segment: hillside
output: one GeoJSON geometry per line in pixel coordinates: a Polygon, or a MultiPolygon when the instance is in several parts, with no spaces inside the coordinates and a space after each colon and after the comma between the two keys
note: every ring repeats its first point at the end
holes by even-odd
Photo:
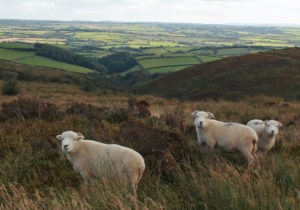
{"type": "Polygon", "coordinates": [[[186,99],[197,100],[205,98],[219,99],[220,98],[235,100],[250,95],[255,95],[260,94],[281,96],[290,99],[300,99],[300,48],[290,48],[286,49],[278,50],[267,52],[263,52],[255,54],[227,58],[194,66],[177,72],[172,73],[152,81],[135,90],[137,93],[150,94],[166,97],[176,97],[182,99],[186,99]]]}
{"type": "Polygon", "coordinates": [[[1,136],[0,147],[0,209],[198,209],[243,209],[247,210],[258,209],[278,209],[278,205],[284,209],[299,209],[299,175],[300,169],[299,162],[300,154],[299,123],[300,103],[290,102],[288,107],[285,106],[286,102],[274,97],[261,97],[249,98],[238,102],[228,101],[215,102],[211,101],[183,102],[148,96],[139,96],[134,100],[126,96],[113,94],[103,95],[82,92],[74,85],[48,83],[34,84],[27,82],[21,82],[23,98],[18,99],[14,96],[0,96],[0,132],[1,136]],[[54,137],[66,130],[80,131],[88,139],[127,146],[137,151],[144,157],[147,168],[139,185],[137,196],[129,189],[121,186],[113,179],[94,179],[88,187],[83,184],[81,176],[74,171],[72,166],[61,150],[61,143],[54,137]],[[260,168],[256,167],[252,170],[248,170],[246,161],[242,155],[208,151],[198,145],[191,112],[197,108],[212,111],[217,118],[223,121],[246,122],[254,117],[261,119],[277,118],[283,124],[275,146],[265,158],[261,159],[260,168]],[[271,107],[267,106],[271,101],[275,105],[271,107]]]}
{"type": "Polygon", "coordinates": [[[84,73],[88,73],[95,72],[91,69],[87,68],[81,66],[69,64],[69,63],[57,61],[43,56],[39,56],[35,54],[34,50],[29,51],[29,50],[23,51],[25,50],[17,49],[1,48],[0,46],[0,58],[1,60],[10,61],[15,63],[26,64],[34,66],[48,67],[51,68],[61,69],[66,71],[84,73]]]}
{"type": "Polygon", "coordinates": [[[16,63],[13,62],[0,60],[0,80],[5,80],[13,78],[18,78],[16,79],[20,81],[35,82],[56,83],[73,84],[82,87],[88,84],[90,84],[96,88],[105,89],[117,89],[118,86],[111,80],[104,75],[100,74],[85,74],[74,72],[57,69],[38,66],[34,66],[16,63]]]}

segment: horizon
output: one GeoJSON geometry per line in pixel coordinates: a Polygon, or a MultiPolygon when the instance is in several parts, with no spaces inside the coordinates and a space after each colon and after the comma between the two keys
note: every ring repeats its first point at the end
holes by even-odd
{"type": "Polygon", "coordinates": [[[300,10],[300,3],[296,0],[288,0],[284,2],[277,0],[185,0],[181,1],[177,0],[115,0],[111,1],[107,0],[100,1],[96,0],[52,0],[51,2],[44,0],[11,0],[8,2],[0,2],[0,6],[1,10],[0,19],[38,20],[69,21],[75,20],[103,22],[107,21],[118,22],[141,22],[180,23],[230,25],[286,25],[288,26],[299,25],[300,21],[300,16],[298,11],[300,10]]]}
{"type": "Polygon", "coordinates": [[[298,28],[300,27],[300,23],[298,24],[294,24],[274,23],[204,23],[198,22],[200,23],[190,22],[175,22],[155,21],[136,21],[106,20],[88,20],[80,19],[76,20],[76,19],[72,20],[52,19],[16,19],[4,18],[0,18],[0,21],[26,21],[47,22],[57,22],[78,23],[111,23],[132,24],[168,24],[199,25],[210,25],[215,26],[219,25],[224,26],[248,27],[294,27],[298,28]]]}

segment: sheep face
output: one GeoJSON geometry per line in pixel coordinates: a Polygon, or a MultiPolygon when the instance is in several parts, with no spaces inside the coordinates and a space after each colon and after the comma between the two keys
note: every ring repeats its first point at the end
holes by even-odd
{"type": "Polygon", "coordinates": [[[83,139],[85,137],[82,134],[71,131],[65,131],[67,132],[63,132],[61,135],[57,135],[57,139],[61,141],[62,141],[62,148],[63,152],[68,153],[72,153],[76,151],[78,141],[83,139]]]}
{"type": "Polygon", "coordinates": [[[199,111],[198,112],[197,110],[193,112],[192,115],[193,116],[195,117],[195,126],[201,128],[203,128],[207,126],[210,119],[214,119],[214,117],[212,113],[211,112],[199,111]]]}
{"type": "Polygon", "coordinates": [[[279,121],[271,120],[267,120],[269,121],[264,121],[265,129],[265,133],[270,136],[276,136],[278,133],[279,127],[282,127],[282,125],[279,121]]]}

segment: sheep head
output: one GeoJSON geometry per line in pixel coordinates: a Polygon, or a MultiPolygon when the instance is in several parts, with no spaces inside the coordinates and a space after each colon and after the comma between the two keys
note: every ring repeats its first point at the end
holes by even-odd
{"type": "Polygon", "coordinates": [[[197,110],[193,112],[192,115],[193,116],[195,117],[195,126],[201,128],[206,127],[210,119],[215,119],[213,114],[211,112],[199,111],[197,110]]]}
{"type": "Polygon", "coordinates": [[[280,127],[282,127],[282,123],[278,121],[274,120],[265,120],[264,122],[266,135],[267,134],[271,136],[276,136],[278,133],[280,127]]]}
{"type": "Polygon", "coordinates": [[[56,138],[61,141],[62,141],[62,150],[66,153],[72,153],[76,151],[77,146],[77,142],[84,139],[84,137],[81,133],[77,133],[72,131],[65,131],[67,132],[63,132],[61,135],[57,135],[56,138]]]}

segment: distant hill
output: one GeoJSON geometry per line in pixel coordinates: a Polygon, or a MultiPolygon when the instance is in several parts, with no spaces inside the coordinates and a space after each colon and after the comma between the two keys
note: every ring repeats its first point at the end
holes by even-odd
{"type": "Polygon", "coordinates": [[[135,92],[145,94],[151,94],[164,97],[176,97],[181,99],[194,100],[198,100],[208,98],[217,99],[222,98],[232,100],[240,99],[246,96],[260,94],[281,96],[290,99],[300,99],[300,48],[289,48],[287,49],[277,50],[273,51],[241,56],[227,58],[190,67],[183,70],[172,73],[152,81],[136,89],[135,92]]]}

